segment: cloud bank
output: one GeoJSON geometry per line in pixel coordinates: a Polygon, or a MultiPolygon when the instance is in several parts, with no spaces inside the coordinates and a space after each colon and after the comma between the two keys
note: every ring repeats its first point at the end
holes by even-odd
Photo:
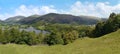
{"type": "Polygon", "coordinates": [[[60,10],[56,9],[54,5],[46,6],[31,6],[21,5],[17,8],[13,10],[13,14],[8,13],[0,14],[0,18],[3,20],[9,17],[20,15],[25,16],[29,16],[35,14],[43,15],[49,13],[62,13],[66,14],[79,15],[87,15],[101,17],[108,17],[111,12],[120,13],[120,4],[112,5],[111,6],[109,2],[98,2],[95,4],[96,3],[91,3],[89,2],[83,3],[79,1],[77,1],[71,5],[70,6],[66,12],[64,9],[60,10]]]}
{"type": "Polygon", "coordinates": [[[107,2],[102,3],[104,2],[99,2],[95,4],[91,3],[82,3],[79,1],[78,1],[71,6],[70,14],[79,15],[89,15],[101,17],[108,17],[111,12],[119,13],[120,11],[120,4],[115,5],[113,6],[109,4],[111,3],[107,2]]]}
{"type": "Polygon", "coordinates": [[[13,11],[15,13],[11,14],[7,13],[3,14],[0,14],[0,18],[4,19],[3,20],[9,17],[20,15],[23,16],[29,16],[34,14],[38,14],[41,15],[53,12],[53,13],[57,13],[57,10],[53,8],[55,7],[53,5],[47,6],[39,6],[41,7],[35,6],[30,6],[22,5],[20,6],[13,11]]]}

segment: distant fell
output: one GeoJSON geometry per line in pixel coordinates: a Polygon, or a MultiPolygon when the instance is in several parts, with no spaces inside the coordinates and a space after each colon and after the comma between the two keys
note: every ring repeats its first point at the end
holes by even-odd
{"type": "Polygon", "coordinates": [[[24,24],[35,24],[39,22],[53,23],[67,24],[73,24],[71,23],[81,24],[90,25],[95,24],[99,21],[101,20],[101,19],[97,17],[83,16],[77,16],[66,14],[60,14],[54,13],[50,13],[48,14],[36,17],[32,17],[30,16],[19,21],[19,23],[24,24]]]}

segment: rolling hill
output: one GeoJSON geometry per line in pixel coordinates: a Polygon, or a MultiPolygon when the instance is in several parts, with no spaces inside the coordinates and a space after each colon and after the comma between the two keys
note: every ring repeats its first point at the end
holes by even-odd
{"type": "Polygon", "coordinates": [[[65,14],[64,14],[50,13],[42,16],[36,17],[28,17],[23,19],[19,21],[19,23],[24,24],[35,24],[39,22],[53,23],[67,24],[75,23],[80,24],[84,24],[88,25],[95,24],[101,19],[97,17],[83,16],[76,16],[65,14]]]}
{"type": "Polygon", "coordinates": [[[0,24],[4,24],[5,22],[1,20],[0,19],[0,24]]]}
{"type": "Polygon", "coordinates": [[[13,23],[15,23],[24,18],[26,17],[23,16],[13,16],[15,17],[11,17],[5,20],[4,22],[12,24],[13,23]]]}
{"type": "Polygon", "coordinates": [[[32,15],[27,17],[23,19],[22,19],[16,23],[25,24],[29,24],[35,19],[41,16],[39,15],[32,15]]]}
{"type": "Polygon", "coordinates": [[[0,24],[1,23],[4,21],[0,20],[0,24]]]}
{"type": "Polygon", "coordinates": [[[118,31],[108,34],[98,38],[87,38],[87,37],[85,38],[76,40],[75,42],[67,45],[62,45],[46,46],[42,46],[44,45],[38,46],[32,46],[22,45],[10,44],[4,45],[0,45],[0,54],[120,54],[120,33],[119,35],[120,31],[119,29],[118,31]]]}

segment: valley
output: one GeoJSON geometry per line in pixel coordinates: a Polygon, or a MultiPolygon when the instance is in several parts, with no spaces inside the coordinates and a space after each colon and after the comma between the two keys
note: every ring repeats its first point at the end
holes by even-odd
{"type": "Polygon", "coordinates": [[[120,1],[118,0],[0,0],[0,54],[120,54],[120,1]]]}

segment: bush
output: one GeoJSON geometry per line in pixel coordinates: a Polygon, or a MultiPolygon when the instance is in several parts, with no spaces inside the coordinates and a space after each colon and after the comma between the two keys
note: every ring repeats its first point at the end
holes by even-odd
{"type": "Polygon", "coordinates": [[[52,45],[59,44],[63,44],[64,43],[60,33],[51,33],[50,36],[49,36],[46,38],[47,44],[52,45]]]}
{"type": "Polygon", "coordinates": [[[64,33],[63,36],[64,44],[68,44],[72,42],[78,38],[79,37],[79,33],[77,31],[73,30],[74,31],[64,33]]]}

